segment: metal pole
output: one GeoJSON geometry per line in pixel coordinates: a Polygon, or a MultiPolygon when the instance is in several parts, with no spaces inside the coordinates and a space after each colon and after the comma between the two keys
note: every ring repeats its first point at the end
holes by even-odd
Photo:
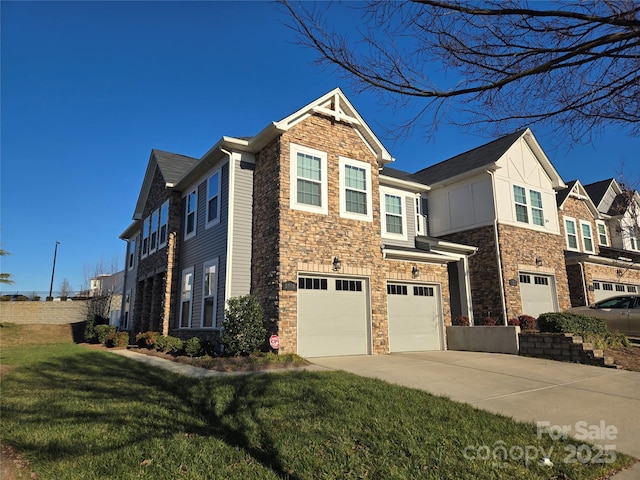
{"type": "Polygon", "coordinates": [[[48,298],[52,300],[52,291],[54,279],[57,250],[57,246],[61,243],[58,241],[56,241],[54,252],[53,264],[51,280],[49,294],[48,298]]]}

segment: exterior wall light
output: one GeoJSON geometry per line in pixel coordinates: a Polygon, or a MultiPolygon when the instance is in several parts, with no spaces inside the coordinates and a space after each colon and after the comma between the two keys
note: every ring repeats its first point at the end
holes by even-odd
{"type": "Polygon", "coordinates": [[[535,263],[537,267],[541,267],[543,265],[543,261],[540,257],[536,257],[535,262],[535,263]]]}
{"type": "Polygon", "coordinates": [[[420,271],[418,267],[415,265],[414,265],[411,272],[413,277],[416,278],[420,275],[420,271]]]}
{"type": "Polygon", "coordinates": [[[341,266],[341,261],[337,256],[335,257],[334,258],[332,263],[333,267],[333,270],[336,271],[340,270],[342,265],[341,266]]]}

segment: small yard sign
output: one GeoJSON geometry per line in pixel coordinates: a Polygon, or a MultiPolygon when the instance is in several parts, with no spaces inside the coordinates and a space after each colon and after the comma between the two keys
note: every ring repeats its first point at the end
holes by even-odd
{"type": "Polygon", "coordinates": [[[272,349],[279,349],[279,337],[276,335],[271,335],[270,340],[269,338],[269,343],[272,349]]]}

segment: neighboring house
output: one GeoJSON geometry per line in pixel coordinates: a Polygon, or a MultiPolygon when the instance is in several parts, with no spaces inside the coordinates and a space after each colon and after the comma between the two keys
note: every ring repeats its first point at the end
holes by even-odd
{"type": "Polygon", "coordinates": [[[90,279],[90,284],[89,297],[95,300],[99,299],[103,299],[109,302],[108,306],[105,305],[104,311],[108,316],[110,325],[122,327],[120,322],[123,302],[123,291],[125,270],[110,274],[101,274],[90,279]]]}
{"type": "Polygon", "coordinates": [[[523,313],[537,317],[542,312],[563,310],[570,307],[568,287],[564,258],[564,242],[559,225],[556,203],[556,192],[566,186],[529,129],[524,129],[424,169],[412,175],[413,180],[430,186],[428,197],[428,212],[430,235],[451,242],[478,246],[478,252],[469,259],[470,279],[475,323],[484,317],[493,317],[503,323],[523,313]]]}
{"type": "Polygon", "coordinates": [[[561,214],[564,218],[564,234],[566,238],[566,260],[573,307],[587,305],[611,296],[632,293],[640,293],[640,198],[637,192],[622,189],[613,178],[583,186],[578,181],[570,182],[568,189],[558,195],[558,203],[561,214]]]}
{"type": "Polygon", "coordinates": [[[130,227],[120,236],[127,241],[127,262],[122,313],[123,324],[134,332],[153,330],[182,337],[203,336],[218,339],[227,299],[252,292],[264,308],[269,333],[279,335],[281,352],[309,356],[382,353],[445,348],[444,326],[450,324],[452,313],[471,316],[469,258],[477,249],[464,243],[428,236],[423,197],[430,188],[406,173],[384,167],[394,160],[339,88],[335,89],[278,122],[272,122],[254,137],[224,137],[199,160],[153,149],[130,227]]]}

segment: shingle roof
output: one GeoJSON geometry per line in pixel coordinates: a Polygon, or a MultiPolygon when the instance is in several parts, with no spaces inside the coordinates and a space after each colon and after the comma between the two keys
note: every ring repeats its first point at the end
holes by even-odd
{"type": "Polygon", "coordinates": [[[578,180],[573,180],[569,182],[567,182],[567,188],[561,190],[557,192],[556,198],[557,204],[558,207],[563,206],[562,205],[568,196],[575,185],[577,181],[578,180]]]}
{"type": "Polygon", "coordinates": [[[413,180],[429,185],[491,164],[497,161],[527,130],[523,129],[458,155],[417,172],[412,175],[413,180]]]}
{"type": "Polygon", "coordinates": [[[416,182],[415,178],[410,173],[400,170],[392,168],[385,166],[380,172],[380,174],[393,178],[410,182],[416,182]]]}
{"type": "Polygon", "coordinates": [[[584,186],[585,189],[592,200],[596,205],[599,205],[613,180],[613,178],[608,179],[592,183],[584,186]]]}
{"type": "Polygon", "coordinates": [[[167,184],[174,184],[199,161],[195,158],[154,149],[153,148],[152,154],[156,161],[162,175],[167,184]]]}

